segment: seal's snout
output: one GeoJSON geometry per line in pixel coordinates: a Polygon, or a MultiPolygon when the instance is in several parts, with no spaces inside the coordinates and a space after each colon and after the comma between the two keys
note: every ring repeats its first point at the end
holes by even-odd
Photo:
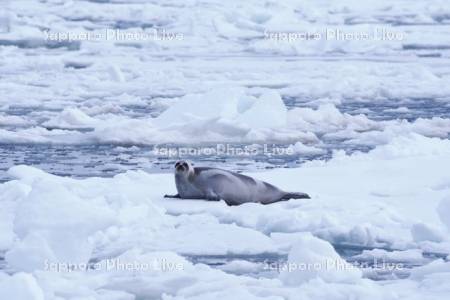
{"type": "Polygon", "coordinates": [[[175,170],[178,172],[183,172],[188,170],[189,168],[188,164],[187,163],[183,161],[180,161],[175,164],[175,170]]]}
{"type": "Polygon", "coordinates": [[[175,170],[179,172],[182,172],[184,168],[183,167],[182,161],[181,163],[180,161],[176,163],[175,166],[175,170]]]}

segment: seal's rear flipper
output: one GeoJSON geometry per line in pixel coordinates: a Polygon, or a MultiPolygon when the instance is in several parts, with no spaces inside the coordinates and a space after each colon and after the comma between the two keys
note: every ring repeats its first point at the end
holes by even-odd
{"type": "Polygon", "coordinates": [[[304,193],[300,193],[295,192],[291,193],[286,193],[281,199],[285,200],[294,199],[311,199],[311,198],[308,194],[304,193]]]}

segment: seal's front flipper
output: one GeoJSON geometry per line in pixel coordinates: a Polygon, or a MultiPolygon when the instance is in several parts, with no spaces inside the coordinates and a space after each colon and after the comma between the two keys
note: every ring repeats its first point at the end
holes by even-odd
{"type": "Polygon", "coordinates": [[[180,194],[172,195],[166,195],[168,194],[164,195],[164,198],[182,198],[178,195],[180,194]]]}
{"type": "Polygon", "coordinates": [[[219,196],[213,192],[211,191],[209,191],[204,194],[206,194],[205,198],[209,201],[219,201],[221,200],[220,196],[219,196]]]}
{"type": "Polygon", "coordinates": [[[311,198],[308,194],[304,193],[299,193],[296,192],[292,193],[286,193],[281,199],[285,200],[294,199],[311,199],[311,198]]]}

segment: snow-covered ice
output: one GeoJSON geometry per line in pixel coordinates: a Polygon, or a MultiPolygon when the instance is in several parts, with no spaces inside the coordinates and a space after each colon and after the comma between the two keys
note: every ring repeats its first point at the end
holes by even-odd
{"type": "Polygon", "coordinates": [[[0,299],[167,299],[447,299],[450,294],[450,89],[450,6],[444,0],[408,1],[302,0],[285,2],[248,0],[244,3],[233,1],[51,1],[4,1],[0,7],[0,299]],[[313,199],[293,200],[266,206],[252,203],[231,207],[222,202],[166,199],[162,195],[176,193],[171,167],[178,157],[193,160],[196,166],[217,166],[245,173],[286,190],[307,192],[313,199]],[[257,151],[252,156],[204,152],[219,145],[257,151]],[[202,154],[180,155],[180,150],[191,147],[202,154]],[[371,34],[371,38],[344,38],[340,35],[371,34]],[[178,150],[171,156],[162,150],[178,150]]]}
{"type": "MultiPolygon", "coordinates": [[[[172,175],[131,171],[109,178],[89,178],[81,180],[55,176],[27,166],[15,166],[9,172],[18,179],[1,184],[2,204],[11,208],[2,221],[2,236],[12,236],[2,244],[9,272],[28,272],[29,278],[15,281],[32,286],[34,281],[48,296],[88,295],[98,298],[103,292],[113,297],[118,289],[142,297],[161,297],[164,293],[173,297],[209,297],[221,294],[225,286],[230,286],[229,296],[242,293],[256,298],[263,294],[275,297],[297,293],[301,289],[307,298],[319,296],[325,289],[340,290],[347,298],[355,294],[367,299],[379,293],[389,298],[402,297],[403,291],[392,294],[392,287],[410,286],[411,293],[427,296],[434,284],[450,277],[449,268],[439,267],[440,276],[435,276],[434,269],[412,272],[411,278],[379,284],[363,277],[361,271],[343,260],[330,245],[365,245],[397,250],[393,253],[382,250],[364,251],[358,258],[368,260],[375,257],[386,262],[429,263],[424,253],[450,253],[450,242],[444,213],[449,189],[434,189],[435,185],[449,180],[447,171],[439,166],[449,165],[450,141],[413,135],[397,139],[368,153],[348,155],[338,153],[328,162],[313,161],[297,169],[283,169],[251,174],[260,179],[268,180],[285,189],[301,188],[310,192],[313,199],[290,201],[267,206],[252,203],[230,208],[223,202],[164,199],[162,195],[175,189],[172,175]],[[255,255],[266,254],[288,255],[285,268],[280,267],[280,277],[248,277],[239,273],[239,269],[260,270],[266,266],[238,264],[217,269],[201,264],[194,264],[185,259],[195,255],[255,255]],[[149,273],[114,269],[121,261],[158,269],[149,273]],[[437,242],[434,231],[421,229],[421,240],[413,232],[421,221],[444,233],[437,242]],[[85,266],[90,262],[96,262],[92,270],[77,269],[69,272],[68,265],[85,266]],[[94,282],[80,292],[77,288],[87,280],[94,282]],[[327,260],[330,265],[325,269],[316,267],[327,260]],[[71,289],[60,289],[70,283],[71,289]],[[201,283],[210,288],[202,289],[201,283]]],[[[442,286],[442,294],[449,291],[442,286]]]]}

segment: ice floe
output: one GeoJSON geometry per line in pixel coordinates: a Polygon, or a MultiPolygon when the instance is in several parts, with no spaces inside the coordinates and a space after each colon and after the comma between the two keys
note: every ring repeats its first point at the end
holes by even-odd
{"type": "MultiPolygon", "coordinates": [[[[377,148],[371,152],[347,155],[337,153],[329,162],[313,161],[297,169],[272,170],[251,175],[290,190],[304,190],[309,192],[313,200],[293,200],[268,206],[256,204],[228,207],[222,202],[162,199],[162,195],[173,192],[174,184],[171,174],[148,174],[141,171],[124,173],[111,178],[91,178],[80,180],[55,176],[30,167],[17,166],[8,171],[17,179],[0,185],[2,201],[9,209],[2,212],[1,227],[2,245],[8,270],[27,272],[0,277],[0,285],[6,286],[2,293],[31,293],[29,297],[39,298],[43,291],[46,298],[88,295],[95,298],[126,299],[145,297],[201,297],[241,295],[281,297],[300,291],[305,297],[330,296],[324,289],[340,290],[343,295],[361,295],[372,298],[374,292],[389,295],[386,285],[379,285],[361,277],[363,273],[339,256],[332,246],[350,244],[398,249],[395,253],[383,250],[363,251],[360,258],[413,263],[428,263],[422,254],[430,250],[431,241],[444,253],[450,253],[450,246],[446,229],[446,202],[441,200],[449,191],[429,188],[447,179],[446,169],[438,167],[448,164],[449,142],[444,140],[413,135],[377,148]],[[281,277],[255,278],[238,275],[245,270],[261,271],[265,265],[234,262],[217,269],[187,260],[191,255],[263,255],[268,254],[288,255],[288,260],[278,267],[281,277]],[[310,271],[286,270],[287,265],[312,265],[310,271]],[[146,271],[126,270],[111,270],[116,266],[147,267],[146,271]],[[316,264],[328,259],[334,263],[325,270],[316,264]],[[81,291],[75,288],[87,280],[93,282],[81,291]],[[222,294],[225,287],[231,288],[227,294],[222,294]],[[91,271],[82,270],[90,264],[91,271]],[[182,268],[173,271],[168,266],[182,268]]],[[[446,262],[436,261],[413,272],[410,279],[387,284],[399,287],[409,285],[413,293],[426,294],[431,286],[450,276],[446,262]]]]}

